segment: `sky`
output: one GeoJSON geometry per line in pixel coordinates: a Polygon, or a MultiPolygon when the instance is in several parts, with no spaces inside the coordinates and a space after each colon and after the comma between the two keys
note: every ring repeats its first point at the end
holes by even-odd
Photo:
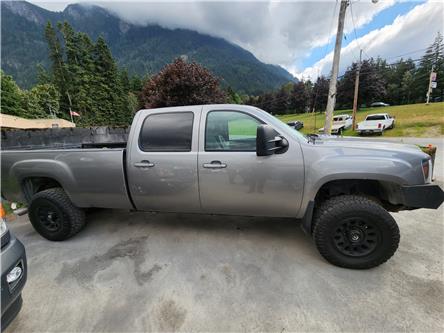
{"type": "MultiPolygon", "coordinates": [[[[64,1],[32,0],[31,2],[49,10],[61,11],[69,4],[78,2],[94,4],[106,8],[127,22],[140,25],[157,24],[167,28],[187,28],[214,36],[221,37],[250,51],[263,62],[281,65],[299,79],[314,79],[319,75],[329,75],[331,69],[339,9],[339,3],[333,0],[315,1],[311,0],[299,1],[234,1],[218,2],[214,1],[198,2],[189,0],[178,2],[166,1],[160,2],[138,1],[64,1]]],[[[363,48],[363,59],[380,56],[387,59],[389,63],[398,61],[401,56],[416,59],[422,55],[425,48],[432,43],[438,31],[444,32],[444,0],[420,0],[416,1],[396,0],[379,0],[376,4],[369,0],[352,0],[347,9],[341,53],[340,73],[359,58],[359,50],[363,48]]]]}

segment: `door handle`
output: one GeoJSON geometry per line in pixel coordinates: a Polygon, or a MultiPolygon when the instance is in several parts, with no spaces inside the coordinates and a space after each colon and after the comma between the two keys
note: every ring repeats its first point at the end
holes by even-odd
{"type": "Polygon", "coordinates": [[[144,161],[134,163],[134,166],[140,168],[145,168],[154,167],[154,163],[152,163],[146,160],[142,160],[144,161]]]}
{"type": "Polygon", "coordinates": [[[226,164],[222,163],[219,161],[213,161],[210,163],[204,163],[203,166],[205,168],[213,169],[217,169],[226,168],[227,166],[226,164]]]}

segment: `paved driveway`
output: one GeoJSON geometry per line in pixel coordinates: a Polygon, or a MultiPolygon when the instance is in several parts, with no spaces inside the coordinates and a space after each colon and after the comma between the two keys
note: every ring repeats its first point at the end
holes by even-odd
{"type": "MultiPolygon", "coordinates": [[[[10,227],[26,246],[29,263],[29,279],[24,291],[24,305],[20,314],[8,329],[6,333],[40,331],[94,331],[98,332],[133,331],[397,331],[444,331],[443,243],[443,207],[438,210],[419,210],[394,214],[401,228],[401,243],[398,251],[388,263],[371,270],[359,271],[337,268],[324,261],[317,252],[310,238],[304,235],[296,222],[278,219],[205,216],[182,214],[154,214],[101,210],[88,215],[89,224],[79,235],[65,242],[49,242],[39,236],[24,217],[10,223],[10,227]]],[[[442,140],[420,139],[424,143],[434,142],[440,146],[435,173],[439,182],[443,181],[442,140]]]]}

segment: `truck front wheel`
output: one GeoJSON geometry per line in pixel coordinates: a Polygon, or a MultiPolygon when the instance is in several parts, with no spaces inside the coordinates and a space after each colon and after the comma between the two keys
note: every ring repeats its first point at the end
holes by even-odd
{"type": "Polygon", "coordinates": [[[52,241],[60,241],[68,239],[80,231],[85,226],[85,216],[83,211],[72,204],[71,201],[62,188],[51,188],[37,193],[33,196],[28,209],[28,213],[31,223],[37,232],[45,238],[52,241]]]}
{"type": "Polygon", "coordinates": [[[397,250],[400,238],[399,229],[394,219],[384,208],[374,201],[366,197],[355,195],[342,195],[326,200],[316,209],[313,222],[314,223],[313,236],[317,247],[321,255],[328,261],[333,264],[341,267],[357,269],[368,269],[379,265],[387,261],[397,250]]]}

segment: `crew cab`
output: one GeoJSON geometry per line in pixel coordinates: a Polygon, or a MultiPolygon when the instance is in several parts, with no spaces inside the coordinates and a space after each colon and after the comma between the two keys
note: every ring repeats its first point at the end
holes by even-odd
{"type": "Polygon", "coordinates": [[[383,131],[387,129],[391,129],[395,127],[395,119],[387,113],[383,113],[379,114],[373,114],[367,115],[366,119],[362,122],[358,123],[357,132],[360,134],[371,134],[375,133],[381,135],[382,135],[383,131]]]}
{"type": "Polygon", "coordinates": [[[139,110],[134,118],[125,148],[82,148],[23,150],[2,151],[2,193],[9,201],[27,201],[30,222],[43,237],[56,241],[64,240],[77,234],[85,225],[84,209],[91,207],[115,208],[144,211],[175,212],[288,218],[301,221],[302,228],[314,238],[317,248],[325,259],[338,266],[353,268],[370,268],[385,262],[395,253],[399,240],[399,230],[395,221],[388,211],[421,208],[438,208],[444,199],[442,189],[431,182],[432,160],[416,146],[410,145],[368,141],[357,138],[318,138],[303,135],[268,113],[255,107],[242,105],[197,105],[139,110]]]}
{"type": "MultiPolygon", "coordinates": [[[[333,117],[333,121],[331,129],[331,134],[334,134],[341,135],[343,131],[351,127],[352,125],[353,119],[352,121],[352,116],[344,114],[342,115],[338,115],[333,117]]],[[[319,132],[323,133],[324,132],[324,128],[323,127],[319,129],[319,132]]]]}

